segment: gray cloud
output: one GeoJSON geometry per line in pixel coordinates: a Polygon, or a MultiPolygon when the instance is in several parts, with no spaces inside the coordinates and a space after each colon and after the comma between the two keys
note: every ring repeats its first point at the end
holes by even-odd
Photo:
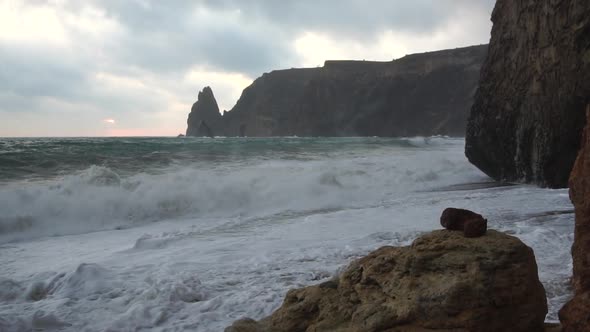
{"type": "Polygon", "coordinates": [[[263,20],[277,26],[281,29],[295,33],[307,30],[318,30],[342,37],[362,40],[375,33],[385,29],[414,33],[428,33],[435,30],[446,22],[459,9],[488,12],[495,1],[491,0],[424,0],[402,1],[380,0],[367,1],[357,0],[309,0],[287,1],[261,0],[204,0],[205,6],[215,9],[226,10],[238,10],[243,13],[244,20],[255,21],[263,20]]]}
{"type": "MultiPolygon", "coordinates": [[[[60,53],[54,49],[35,46],[15,46],[7,47],[4,52],[0,53],[0,89],[3,93],[4,102],[0,104],[0,108],[7,111],[34,110],[38,107],[40,111],[44,110],[38,98],[53,98],[71,103],[82,103],[100,105],[103,109],[115,112],[123,111],[130,105],[142,104],[163,107],[164,105],[150,95],[132,95],[127,91],[123,94],[108,92],[108,85],[98,85],[93,76],[101,69],[93,63],[93,59],[81,54],[74,58],[71,54],[60,53]]],[[[144,107],[144,111],[149,111],[150,107],[144,107]]]]}
{"type": "MultiPolygon", "coordinates": [[[[225,17],[227,11],[208,7],[204,3],[188,1],[146,1],[142,2],[130,1],[112,1],[98,1],[93,4],[104,10],[110,18],[114,19],[124,26],[126,33],[115,40],[111,40],[107,46],[110,53],[117,57],[119,62],[155,71],[181,71],[195,65],[203,65],[213,69],[246,73],[254,77],[264,71],[295,61],[289,41],[283,38],[281,29],[268,29],[267,25],[248,24],[240,17],[238,22],[225,17]],[[194,15],[200,9],[212,10],[212,15],[205,23],[194,15]]],[[[80,4],[76,3],[71,9],[81,11],[80,4]]]]}
{"type": "Polygon", "coordinates": [[[198,33],[194,33],[189,30],[185,33],[183,28],[172,32],[170,36],[158,37],[159,33],[153,34],[147,33],[130,35],[120,42],[127,47],[117,47],[113,53],[117,55],[122,62],[154,71],[181,71],[195,65],[199,65],[218,70],[244,73],[250,76],[255,76],[270,69],[295,60],[289,51],[290,46],[280,41],[272,42],[276,38],[260,35],[255,32],[244,32],[237,29],[226,29],[218,27],[210,27],[205,31],[198,33]]]}
{"type": "Polygon", "coordinates": [[[349,37],[351,33],[356,37],[361,37],[384,28],[393,28],[399,30],[421,32],[431,30],[446,19],[453,6],[441,1],[418,0],[412,1],[372,1],[342,0],[337,2],[326,0],[279,1],[265,0],[259,1],[223,0],[206,0],[206,5],[213,8],[241,10],[246,18],[250,20],[258,20],[263,19],[269,22],[279,22],[282,27],[291,31],[297,31],[309,29],[317,29],[337,34],[346,33],[349,37]]]}
{"type": "Polygon", "coordinates": [[[4,45],[3,50],[0,54],[0,89],[5,92],[9,92],[27,98],[38,96],[51,96],[70,99],[77,99],[86,87],[86,81],[87,69],[85,64],[72,62],[71,59],[66,59],[63,55],[52,50],[34,46],[4,45]]]}
{"type": "Polygon", "coordinates": [[[184,70],[196,64],[206,65],[211,68],[244,73],[254,77],[275,68],[298,66],[298,61],[293,51],[292,40],[303,31],[319,31],[340,39],[351,39],[363,43],[372,43],[377,32],[389,29],[405,33],[427,34],[432,33],[448,22],[459,9],[474,12],[489,12],[494,0],[453,0],[445,1],[425,0],[403,1],[375,0],[370,2],[357,0],[309,0],[287,1],[263,0],[140,1],[124,1],[108,0],[94,2],[94,6],[104,9],[108,15],[122,24],[129,31],[123,38],[110,42],[110,51],[120,57],[118,61],[156,71],[184,70]],[[196,13],[204,10],[212,16],[202,22],[196,13]]]}

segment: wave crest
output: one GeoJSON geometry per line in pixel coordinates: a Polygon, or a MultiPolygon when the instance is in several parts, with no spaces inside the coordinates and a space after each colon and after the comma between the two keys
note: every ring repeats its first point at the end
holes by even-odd
{"type": "Polygon", "coordinates": [[[345,153],[335,158],[317,158],[310,160],[265,159],[256,162],[204,163],[168,169],[165,174],[152,174],[140,173],[125,177],[106,167],[92,166],[80,172],[51,182],[19,183],[0,188],[0,242],[4,242],[43,236],[72,234],[109,229],[130,227],[139,224],[173,218],[229,218],[243,216],[263,216],[285,211],[303,211],[338,208],[353,208],[368,202],[380,202],[395,193],[426,189],[444,185],[483,179],[482,175],[461,156],[448,155],[462,151],[440,149],[394,150],[380,149],[368,150],[364,153],[345,153]]]}

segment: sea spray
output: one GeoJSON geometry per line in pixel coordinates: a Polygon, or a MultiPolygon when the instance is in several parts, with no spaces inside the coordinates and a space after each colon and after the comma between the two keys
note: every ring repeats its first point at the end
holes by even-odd
{"type": "MultiPolygon", "coordinates": [[[[120,171],[123,175],[108,167],[94,165],[69,175],[48,178],[43,181],[13,182],[0,187],[0,241],[4,242],[40,236],[74,234],[107,229],[132,227],[150,222],[182,217],[200,218],[211,217],[262,216],[285,211],[299,212],[326,209],[348,208],[378,202],[399,192],[432,188],[461,181],[475,181],[484,178],[463,160],[453,162],[447,149],[461,143],[457,140],[440,138],[416,138],[403,140],[369,140],[366,146],[354,139],[351,149],[322,150],[321,139],[308,149],[295,149],[290,153],[283,151],[275,158],[266,157],[209,162],[193,161],[161,168],[160,163],[146,164],[143,170],[133,173],[126,169],[120,171]],[[330,158],[321,158],[324,152],[330,158]]],[[[259,140],[252,141],[263,156],[269,151],[259,140]]],[[[234,148],[234,141],[227,139],[227,153],[234,148]]],[[[287,144],[297,144],[297,139],[289,139],[287,144]]],[[[264,143],[273,146],[269,140],[264,143]]]]}
{"type": "Polygon", "coordinates": [[[153,138],[22,139],[15,145],[0,147],[0,155],[24,162],[22,166],[0,166],[0,267],[0,331],[51,329],[65,331],[104,330],[221,331],[239,317],[264,318],[281,305],[287,290],[330,280],[352,260],[381,246],[409,245],[421,232],[439,228],[440,213],[449,206],[471,209],[487,217],[489,228],[513,233],[534,249],[541,279],[547,291],[550,321],[557,319],[557,311],[570,295],[567,281],[571,271],[572,209],[566,190],[552,190],[528,186],[497,186],[465,160],[462,138],[417,138],[396,139],[358,138],[194,139],[153,138]],[[40,168],[41,160],[57,161],[52,167],[40,168]]]}

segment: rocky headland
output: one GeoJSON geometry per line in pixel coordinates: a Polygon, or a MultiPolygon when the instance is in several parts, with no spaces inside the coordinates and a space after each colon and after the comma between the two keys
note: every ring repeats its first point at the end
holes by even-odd
{"type": "Polygon", "coordinates": [[[285,136],[396,136],[439,135],[464,136],[466,123],[478,82],[480,69],[487,52],[487,45],[409,55],[394,61],[384,62],[362,61],[326,61],[323,67],[279,70],[264,74],[245,89],[234,107],[221,116],[211,89],[207,87],[199,95],[198,101],[194,104],[188,119],[187,136],[247,136],[252,137],[285,136]]]}
{"type": "Polygon", "coordinates": [[[468,122],[466,138],[466,155],[471,162],[495,180],[528,182],[550,187],[565,187],[580,145],[580,137],[584,123],[584,110],[590,99],[590,0],[532,1],[498,0],[492,14],[493,25],[488,55],[482,68],[479,86],[468,122]]]}

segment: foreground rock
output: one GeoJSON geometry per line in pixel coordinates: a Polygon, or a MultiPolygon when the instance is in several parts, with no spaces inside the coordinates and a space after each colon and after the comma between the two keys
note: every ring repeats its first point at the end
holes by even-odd
{"type": "Polygon", "coordinates": [[[407,331],[544,331],[543,323],[547,308],[544,288],[539,280],[533,251],[517,238],[492,230],[480,238],[465,238],[462,233],[445,230],[430,233],[417,238],[410,247],[383,247],[352,263],[339,278],[314,286],[289,291],[282,306],[270,316],[258,322],[248,319],[237,321],[226,332],[338,331],[342,332],[407,331]]]}
{"type": "Polygon", "coordinates": [[[590,104],[587,109],[587,122],[582,141],[582,146],[571,174],[569,182],[570,192],[570,197],[575,207],[575,229],[574,241],[572,249],[573,263],[573,281],[575,294],[573,299],[566,304],[559,312],[559,316],[566,332],[581,331],[590,331],[590,104]]]}
{"type": "MultiPolygon", "coordinates": [[[[464,136],[466,123],[479,77],[479,71],[487,52],[487,45],[409,55],[393,61],[384,62],[364,61],[326,61],[324,67],[278,70],[263,74],[245,89],[234,107],[223,115],[222,121],[215,124],[205,120],[215,135],[234,136],[390,136],[443,135],[464,136]]],[[[198,121],[189,121],[188,135],[197,129],[198,121]]]]}
{"type": "Polygon", "coordinates": [[[551,187],[566,187],[570,173],[578,151],[581,133],[584,123],[584,108],[590,100],[590,0],[534,1],[498,0],[492,15],[493,26],[487,59],[482,68],[479,86],[467,125],[466,144],[466,155],[471,162],[490,176],[498,180],[530,182],[551,187]]]}

